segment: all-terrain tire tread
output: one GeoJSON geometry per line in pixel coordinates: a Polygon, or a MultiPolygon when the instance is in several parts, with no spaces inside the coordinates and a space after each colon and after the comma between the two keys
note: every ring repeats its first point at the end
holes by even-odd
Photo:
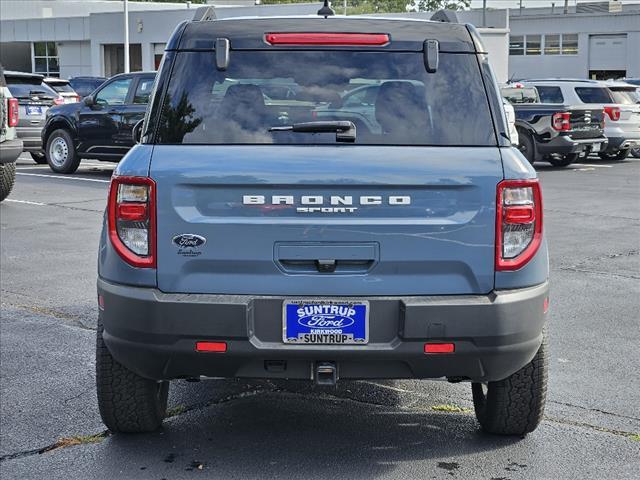
{"type": "Polygon", "coordinates": [[[0,164],[0,201],[3,201],[9,195],[12,190],[15,183],[16,171],[16,164],[13,162],[9,162],[11,163],[0,164]]]}

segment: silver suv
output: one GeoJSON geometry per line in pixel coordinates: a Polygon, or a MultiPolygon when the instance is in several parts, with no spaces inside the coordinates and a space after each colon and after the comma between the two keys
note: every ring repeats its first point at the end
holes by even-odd
{"type": "Polygon", "coordinates": [[[598,153],[600,157],[607,160],[624,160],[628,155],[630,150],[640,145],[640,104],[629,101],[623,100],[624,94],[619,94],[614,91],[627,85],[620,82],[605,82],[593,80],[568,79],[539,79],[522,81],[526,86],[536,86],[542,103],[586,104],[603,108],[606,112],[604,133],[608,140],[608,144],[605,150],[598,153]]]}

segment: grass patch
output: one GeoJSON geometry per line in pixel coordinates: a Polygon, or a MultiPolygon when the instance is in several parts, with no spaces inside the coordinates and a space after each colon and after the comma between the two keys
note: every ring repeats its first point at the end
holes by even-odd
{"type": "Polygon", "coordinates": [[[468,413],[472,411],[472,410],[468,408],[450,404],[444,404],[440,405],[434,405],[430,408],[435,411],[450,413],[468,413]]]}
{"type": "Polygon", "coordinates": [[[54,444],[49,448],[46,449],[46,451],[50,451],[62,448],[86,444],[94,444],[99,443],[103,440],[108,436],[108,432],[102,432],[97,434],[91,435],[84,435],[69,437],[64,437],[60,439],[54,444]]]}
{"type": "Polygon", "coordinates": [[[181,404],[168,409],[167,408],[166,417],[168,418],[179,415],[183,413],[187,410],[185,406],[181,404]]]}
{"type": "Polygon", "coordinates": [[[628,437],[628,438],[632,439],[631,440],[640,442],[640,434],[633,434],[628,437]]]}

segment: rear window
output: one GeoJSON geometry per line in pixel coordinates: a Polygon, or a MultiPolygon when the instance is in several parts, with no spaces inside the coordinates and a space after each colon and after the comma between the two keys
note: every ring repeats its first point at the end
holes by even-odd
{"type": "Polygon", "coordinates": [[[52,84],[48,85],[51,86],[56,92],[63,93],[75,93],[73,89],[69,84],[65,83],[61,83],[57,84],[52,84]]]}
{"type": "Polygon", "coordinates": [[[576,93],[582,102],[587,103],[594,103],[599,104],[608,103],[612,103],[613,99],[606,88],[598,87],[576,87],[575,90],[576,93]]]}
{"type": "Polygon", "coordinates": [[[475,55],[441,53],[438,71],[432,75],[426,72],[422,53],[395,52],[313,51],[271,51],[234,51],[227,71],[217,71],[213,52],[181,52],[177,54],[159,122],[156,141],[163,144],[320,144],[337,142],[335,133],[296,133],[289,131],[268,131],[273,127],[281,127],[304,122],[349,120],[357,127],[356,143],[378,145],[470,145],[483,146],[496,144],[488,102],[475,55]]]}
{"type": "Polygon", "coordinates": [[[615,104],[625,104],[630,105],[640,103],[640,96],[636,93],[636,89],[625,89],[609,88],[615,104]]]}
{"type": "Polygon", "coordinates": [[[564,103],[564,98],[561,91],[560,87],[548,86],[536,86],[540,99],[541,103],[545,103],[560,104],[564,103]]]}
{"type": "Polygon", "coordinates": [[[502,87],[501,92],[502,96],[512,104],[535,103],[539,103],[539,99],[538,94],[535,87],[502,87]]]}
{"type": "Polygon", "coordinates": [[[90,95],[93,91],[97,89],[106,80],[98,79],[93,80],[91,79],[71,79],[70,83],[72,87],[79,95],[84,96],[90,95]]]}
{"type": "Polygon", "coordinates": [[[47,85],[42,82],[41,80],[27,77],[9,77],[7,80],[8,87],[13,97],[20,99],[30,98],[34,96],[37,96],[44,99],[53,99],[58,97],[58,94],[47,85]]]}

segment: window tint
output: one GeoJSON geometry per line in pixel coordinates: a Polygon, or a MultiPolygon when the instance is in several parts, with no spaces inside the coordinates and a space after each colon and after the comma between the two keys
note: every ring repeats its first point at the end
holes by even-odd
{"type": "Polygon", "coordinates": [[[512,104],[533,103],[539,103],[539,98],[535,87],[524,87],[520,88],[512,87],[502,87],[501,92],[502,96],[512,104]]]}
{"type": "Polygon", "coordinates": [[[10,91],[13,97],[18,98],[29,98],[35,96],[45,99],[50,100],[58,97],[58,94],[47,85],[41,82],[40,80],[31,78],[11,77],[6,79],[10,91]]]}
{"type": "Polygon", "coordinates": [[[343,107],[351,106],[356,107],[365,107],[375,105],[375,102],[379,88],[378,86],[367,86],[363,87],[359,87],[345,94],[343,98],[343,107]]]}
{"type": "Polygon", "coordinates": [[[129,87],[132,79],[127,77],[126,79],[119,79],[114,81],[103,88],[97,93],[95,100],[97,104],[106,105],[121,105],[125,104],[126,99],[129,87]]]}
{"type": "Polygon", "coordinates": [[[606,88],[598,87],[576,87],[575,90],[576,93],[582,102],[587,103],[595,103],[599,104],[606,103],[613,103],[613,100],[610,95],[606,88]]]}
{"type": "Polygon", "coordinates": [[[73,88],[78,94],[82,96],[86,96],[90,94],[100,86],[106,79],[71,79],[70,83],[73,88]]]}
{"type": "Polygon", "coordinates": [[[538,92],[540,98],[540,102],[543,103],[561,104],[564,103],[564,100],[560,87],[550,86],[541,86],[537,85],[536,88],[538,92]]]}
{"type": "Polygon", "coordinates": [[[625,104],[630,105],[640,103],[640,98],[634,89],[617,89],[611,88],[610,91],[615,103],[620,104],[625,104]]]}
{"type": "Polygon", "coordinates": [[[54,84],[50,85],[55,91],[60,93],[64,92],[69,93],[73,93],[74,91],[72,87],[69,84],[63,83],[59,84],[54,84]]]}
{"type": "Polygon", "coordinates": [[[150,93],[153,85],[154,79],[152,78],[141,78],[138,83],[134,96],[133,103],[136,104],[147,104],[149,100],[150,93]]]}
{"type": "Polygon", "coordinates": [[[236,51],[226,71],[218,71],[212,52],[178,52],[160,118],[156,142],[172,144],[250,144],[254,143],[295,144],[336,143],[335,133],[296,133],[289,131],[269,131],[273,127],[280,127],[302,122],[349,120],[357,127],[356,143],[380,145],[495,145],[496,141],[487,100],[476,57],[471,55],[441,53],[438,72],[427,74],[421,53],[399,52],[297,51],[236,51]],[[342,103],[341,98],[355,88],[374,85],[379,89],[374,104],[354,108],[342,103]],[[266,93],[295,91],[295,99],[272,98],[266,93]]]}

